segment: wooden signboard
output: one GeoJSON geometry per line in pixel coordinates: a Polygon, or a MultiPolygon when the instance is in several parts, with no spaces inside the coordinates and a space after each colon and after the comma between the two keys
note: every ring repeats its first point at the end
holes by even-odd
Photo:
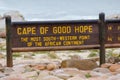
{"type": "Polygon", "coordinates": [[[18,52],[33,51],[48,50],[46,51],[55,50],[67,50],[86,49],[100,49],[100,64],[104,63],[105,61],[105,47],[120,47],[120,24],[120,20],[106,20],[104,19],[104,15],[102,12],[99,16],[99,20],[81,20],[63,21],[34,21],[28,22],[30,21],[20,22],[11,22],[11,18],[10,17],[6,17],[6,23],[7,41],[7,65],[8,67],[12,67],[13,63],[12,56],[12,52],[18,52]]]}

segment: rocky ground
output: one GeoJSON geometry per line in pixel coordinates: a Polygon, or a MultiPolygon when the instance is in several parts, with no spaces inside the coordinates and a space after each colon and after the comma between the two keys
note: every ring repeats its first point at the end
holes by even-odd
{"type": "MultiPolygon", "coordinates": [[[[1,28],[0,31],[0,53],[0,80],[120,80],[120,48],[112,49],[106,49],[106,63],[100,66],[99,65],[99,51],[97,50],[85,50],[67,51],[47,51],[29,52],[25,52],[17,53],[19,52],[13,53],[13,60],[14,66],[10,68],[11,67],[6,67],[6,47],[5,30],[4,32],[1,28]]],[[[13,14],[16,16],[21,16],[20,20],[24,20],[24,18],[17,12],[13,13],[5,13],[14,17],[13,14]],[[16,13],[18,14],[15,14],[16,13]]],[[[3,20],[5,16],[4,14],[4,17],[0,17],[1,20],[3,20]]],[[[0,25],[0,26],[4,24],[5,23],[1,24],[0,25]]],[[[16,17],[15,18],[16,20],[16,17]]]]}
{"type": "MultiPolygon", "coordinates": [[[[0,80],[97,80],[120,80],[120,65],[119,61],[115,63],[115,59],[107,60],[111,63],[107,63],[103,64],[100,68],[98,65],[99,65],[99,55],[98,50],[94,50],[68,51],[49,51],[33,52],[29,52],[13,53],[13,57],[14,61],[13,60],[14,65],[12,68],[8,67],[6,67],[6,52],[5,39],[1,38],[0,39],[0,80]],[[116,64],[111,64],[114,63],[116,64]]],[[[114,56],[114,57],[119,55],[120,53],[119,49],[108,49],[106,50],[108,58],[110,55],[114,56]]]]}

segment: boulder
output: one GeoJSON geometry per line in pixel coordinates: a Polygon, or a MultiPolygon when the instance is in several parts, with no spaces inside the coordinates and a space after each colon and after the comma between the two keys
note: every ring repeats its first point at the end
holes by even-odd
{"type": "Polygon", "coordinates": [[[97,63],[94,61],[89,59],[85,59],[79,60],[81,59],[77,60],[73,60],[69,59],[70,60],[66,60],[62,61],[61,66],[63,68],[77,68],[81,70],[91,70],[98,67],[97,63]]]}
{"type": "Polygon", "coordinates": [[[9,16],[11,16],[12,21],[24,21],[24,18],[22,14],[18,11],[11,11],[4,13],[4,17],[9,16]]]}
{"type": "Polygon", "coordinates": [[[110,69],[110,71],[114,72],[118,69],[120,69],[120,64],[114,64],[112,65],[111,65],[109,69],[110,69]]]}
{"type": "Polygon", "coordinates": [[[24,18],[22,14],[18,11],[11,11],[4,13],[3,16],[0,16],[0,37],[6,37],[5,32],[5,17],[9,15],[10,16],[11,16],[12,21],[24,21],[24,18]]]}
{"type": "Polygon", "coordinates": [[[109,63],[104,63],[106,64],[102,64],[101,67],[102,68],[108,68],[113,64],[109,63]]]}

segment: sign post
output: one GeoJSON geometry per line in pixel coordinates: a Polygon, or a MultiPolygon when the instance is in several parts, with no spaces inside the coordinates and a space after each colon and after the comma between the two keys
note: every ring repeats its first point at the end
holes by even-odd
{"type": "Polygon", "coordinates": [[[37,51],[41,51],[60,50],[71,50],[90,49],[99,49],[100,51],[100,65],[104,63],[105,63],[105,48],[109,48],[120,47],[120,20],[105,20],[105,16],[104,13],[100,13],[102,14],[99,14],[99,19],[93,20],[80,20],[62,21],[34,21],[16,22],[11,22],[11,18],[10,17],[6,17],[6,30],[7,38],[6,42],[7,48],[7,65],[8,67],[12,67],[13,65],[12,52],[18,52],[37,51]]]}
{"type": "Polygon", "coordinates": [[[100,55],[99,53],[100,57],[100,65],[104,63],[105,63],[105,14],[104,13],[100,13],[99,16],[99,36],[100,50],[100,55]]]}
{"type": "Polygon", "coordinates": [[[13,65],[12,53],[12,49],[11,44],[12,46],[11,39],[11,18],[12,17],[8,16],[6,18],[6,37],[7,35],[6,39],[6,43],[7,55],[6,53],[7,57],[7,67],[12,67],[13,65]]]}

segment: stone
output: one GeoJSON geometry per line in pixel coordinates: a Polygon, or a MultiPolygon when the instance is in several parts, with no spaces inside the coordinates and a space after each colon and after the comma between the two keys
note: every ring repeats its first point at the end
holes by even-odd
{"type": "Polygon", "coordinates": [[[44,64],[37,64],[32,67],[32,68],[36,70],[42,70],[46,69],[46,65],[44,64]]]}
{"type": "Polygon", "coordinates": [[[84,78],[83,78],[80,76],[75,76],[66,80],[88,80],[84,78]]]}
{"type": "Polygon", "coordinates": [[[18,67],[14,66],[12,69],[15,71],[11,72],[11,74],[14,74],[27,72],[26,69],[27,68],[22,67],[18,67]]]}
{"type": "MultiPolygon", "coordinates": [[[[1,28],[3,32],[5,32],[5,26],[6,28],[5,23],[5,18],[7,15],[11,16],[12,21],[24,21],[24,18],[22,14],[18,11],[11,11],[4,13],[4,14],[0,19],[0,30],[1,28]]],[[[3,33],[3,34],[4,34],[5,33],[3,33]]]]}
{"type": "Polygon", "coordinates": [[[47,76],[40,80],[64,80],[55,76],[50,76],[52,75],[48,76],[47,76]]]}
{"type": "Polygon", "coordinates": [[[38,75],[36,71],[32,71],[30,72],[22,73],[22,76],[27,78],[32,77],[37,77],[38,75]]]}
{"type": "Polygon", "coordinates": [[[4,17],[9,16],[7,15],[11,16],[12,21],[24,21],[24,18],[22,14],[18,11],[10,11],[5,13],[4,12],[4,17]]]}
{"type": "Polygon", "coordinates": [[[107,80],[107,78],[105,77],[93,77],[86,79],[87,80],[107,80]]]}
{"type": "Polygon", "coordinates": [[[53,70],[59,68],[59,66],[54,63],[50,63],[46,66],[47,70],[53,70]]]}
{"type": "Polygon", "coordinates": [[[17,75],[12,75],[1,78],[0,80],[30,80],[26,78],[21,75],[19,75],[15,74],[17,75]]]}
{"type": "Polygon", "coordinates": [[[117,69],[115,72],[119,74],[120,74],[120,69],[117,69]]]}
{"type": "Polygon", "coordinates": [[[3,58],[5,58],[5,55],[0,52],[0,59],[3,58]]]}
{"type": "Polygon", "coordinates": [[[120,64],[114,64],[112,65],[111,65],[109,69],[110,69],[110,71],[114,72],[118,69],[120,69],[120,64]]]}
{"type": "Polygon", "coordinates": [[[67,80],[67,79],[73,77],[71,75],[64,73],[57,73],[59,74],[54,74],[54,76],[56,76],[62,79],[67,80]]]}
{"type": "Polygon", "coordinates": [[[4,73],[8,74],[14,71],[11,67],[5,67],[4,69],[4,73]]]}
{"type": "Polygon", "coordinates": [[[0,73],[0,78],[5,77],[5,74],[1,72],[0,73]]]}
{"type": "Polygon", "coordinates": [[[92,77],[100,77],[104,75],[103,73],[102,73],[91,71],[90,74],[92,77]]]}
{"type": "Polygon", "coordinates": [[[106,80],[120,80],[120,74],[118,74],[116,75],[111,76],[106,80]]]}
{"type": "Polygon", "coordinates": [[[48,54],[49,57],[53,59],[59,59],[58,55],[54,52],[56,51],[50,51],[48,54]]]}
{"type": "Polygon", "coordinates": [[[97,69],[93,69],[90,73],[91,76],[94,77],[101,77],[105,76],[105,77],[113,75],[112,74],[108,68],[95,68],[97,69]]]}
{"type": "Polygon", "coordinates": [[[46,70],[42,70],[44,71],[40,71],[38,76],[37,79],[38,80],[39,80],[45,77],[50,75],[50,72],[46,70]]]}
{"type": "Polygon", "coordinates": [[[106,64],[102,64],[101,67],[102,68],[108,68],[113,64],[109,63],[104,63],[106,64]]]}
{"type": "Polygon", "coordinates": [[[77,55],[71,55],[70,58],[71,56],[71,60],[81,60],[82,59],[81,56],[77,55]]]}
{"type": "Polygon", "coordinates": [[[88,59],[78,60],[74,60],[68,59],[70,60],[66,60],[62,61],[61,66],[63,68],[77,68],[81,70],[91,70],[98,67],[97,63],[94,61],[88,59]]]}
{"type": "Polygon", "coordinates": [[[70,76],[74,76],[80,74],[81,72],[79,69],[75,68],[64,68],[63,70],[65,74],[69,74],[70,76]]]}
{"type": "Polygon", "coordinates": [[[91,71],[102,73],[104,74],[105,73],[110,73],[110,70],[106,68],[96,68],[91,71]]]}
{"type": "Polygon", "coordinates": [[[0,64],[0,72],[4,72],[4,66],[3,68],[2,64],[0,64]]]}
{"type": "Polygon", "coordinates": [[[6,38],[6,32],[2,31],[1,33],[0,31],[0,38],[6,38]]]}
{"type": "Polygon", "coordinates": [[[84,73],[76,68],[64,68],[60,69],[56,69],[50,72],[50,74],[58,77],[66,80],[67,79],[71,77],[75,76],[79,74],[83,74],[84,76],[84,73]]]}
{"type": "Polygon", "coordinates": [[[32,57],[33,53],[29,52],[30,53],[25,53],[21,56],[24,58],[29,59],[33,59],[33,55],[32,57]]]}

